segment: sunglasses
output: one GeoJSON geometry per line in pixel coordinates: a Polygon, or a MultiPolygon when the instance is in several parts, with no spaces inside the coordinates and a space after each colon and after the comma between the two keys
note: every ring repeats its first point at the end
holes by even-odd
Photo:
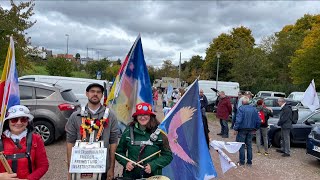
{"type": "Polygon", "coordinates": [[[29,119],[26,117],[18,117],[20,118],[16,118],[10,119],[10,122],[14,124],[18,122],[20,120],[21,123],[27,123],[29,119]]]}

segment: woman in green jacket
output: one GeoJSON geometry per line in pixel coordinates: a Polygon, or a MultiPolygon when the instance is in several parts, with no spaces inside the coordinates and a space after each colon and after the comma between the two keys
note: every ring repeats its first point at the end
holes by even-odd
{"type": "Polygon", "coordinates": [[[126,157],[134,162],[138,162],[147,157],[155,153],[161,151],[157,154],[139,164],[145,168],[142,168],[127,160],[119,156],[116,156],[117,161],[124,167],[123,172],[123,177],[132,178],[132,179],[145,178],[153,176],[162,174],[162,169],[169,164],[172,160],[172,155],[166,135],[162,134],[158,128],[159,122],[156,118],[156,115],[152,111],[152,106],[147,103],[140,103],[136,105],[136,112],[132,115],[133,119],[133,122],[131,122],[123,133],[117,148],[116,152],[121,155],[126,157]]]}

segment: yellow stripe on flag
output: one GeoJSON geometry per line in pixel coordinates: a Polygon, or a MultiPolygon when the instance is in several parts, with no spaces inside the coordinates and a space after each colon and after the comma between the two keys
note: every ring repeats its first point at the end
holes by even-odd
{"type": "Polygon", "coordinates": [[[112,87],[107,99],[107,103],[106,101],[105,104],[108,105],[109,101],[113,100],[115,97],[115,91],[116,87],[119,82],[119,75],[117,75],[112,87]]]}
{"type": "Polygon", "coordinates": [[[4,66],[1,79],[1,82],[5,81],[7,78],[10,67],[10,66],[12,59],[12,53],[11,44],[9,44],[8,50],[4,66]]]}

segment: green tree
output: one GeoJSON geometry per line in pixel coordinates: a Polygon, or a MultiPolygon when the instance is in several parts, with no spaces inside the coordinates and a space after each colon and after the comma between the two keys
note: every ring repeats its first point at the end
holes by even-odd
{"type": "Polygon", "coordinates": [[[203,69],[201,79],[216,79],[217,55],[216,57],[217,52],[221,52],[219,67],[219,80],[223,80],[228,81],[233,79],[230,72],[233,66],[233,64],[239,56],[241,49],[251,48],[252,49],[255,44],[255,41],[252,34],[251,30],[245,27],[241,26],[237,28],[233,28],[230,34],[223,33],[216,38],[213,39],[206,51],[205,63],[203,65],[203,69]]]}
{"type": "Polygon", "coordinates": [[[181,78],[185,80],[190,84],[191,83],[200,75],[201,75],[202,69],[202,68],[204,61],[202,57],[198,55],[196,55],[191,57],[190,61],[188,61],[184,62],[181,66],[181,78]]]}
{"type": "Polygon", "coordinates": [[[28,58],[27,54],[32,51],[28,47],[30,44],[30,37],[27,37],[27,33],[25,31],[34,25],[36,21],[30,21],[31,16],[34,14],[33,9],[35,5],[34,1],[32,0],[28,2],[21,2],[17,4],[12,0],[10,0],[11,8],[7,10],[0,6],[0,63],[3,67],[9,44],[9,38],[6,36],[12,34],[15,42],[15,55],[17,64],[18,72],[20,73],[24,70],[30,69],[30,65],[28,62],[28,58]]]}
{"type": "Polygon", "coordinates": [[[85,67],[85,71],[89,74],[91,78],[96,78],[96,75],[97,71],[101,71],[102,72],[101,77],[101,79],[106,79],[107,75],[107,74],[106,70],[109,65],[110,67],[110,61],[105,59],[104,60],[96,61],[92,61],[87,63],[85,67]]]}
{"type": "Polygon", "coordinates": [[[150,82],[153,83],[156,78],[156,69],[152,66],[148,66],[148,71],[150,79],[150,82]]]}
{"type": "Polygon", "coordinates": [[[174,65],[173,65],[171,60],[164,60],[161,68],[158,75],[161,77],[168,77],[177,78],[178,76],[178,67],[174,65]]]}
{"type": "Polygon", "coordinates": [[[81,58],[80,55],[80,53],[76,53],[75,58],[77,61],[81,58]]]}
{"type": "Polygon", "coordinates": [[[114,64],[111,66],[107,66],[106,71],[106,78],[104,78],[110,81],[112,81],[116,76],[121,66],[122,65],[114,64]]]}
{"type": "Polygon", "coordinates": [[[65,76],[70,77],[72,75],[73,67],[74,67],[73,63],[69,61],[64,58],[49,58],[47,63],[46,68],[49,74],[49,75],[56,76],[65,76]]]}

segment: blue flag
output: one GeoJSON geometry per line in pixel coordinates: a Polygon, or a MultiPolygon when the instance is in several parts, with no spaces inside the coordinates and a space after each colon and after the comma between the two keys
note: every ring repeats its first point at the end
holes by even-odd
{"type": "Polygon", "coordinates": [[[135,105],[141,102],[145,102],[151,104],[153,103],[151,84],[144,56],[141,39],[140,35],[139,35],[130,50],[126,58],[125,65],[121,78],[115,89],[115,97],[112,104],[110,106],[114,111],[116,116],[119,121],[125,124],[132,121],[132,115],[135,110],[135,105]]]}
{"type": "Polygon", "coordinates": [[[163,169],[163,174],[173,180],[182,180],[197,179],[201,180],[215,178],[217,174],[213,164],[205,138],[203,125],[200,106],[198,80],[196,80],[184,95],[167,115],[159,126],[167,135],[170,147],[173,154],[173,159],[171,163],[163,169]]]}

